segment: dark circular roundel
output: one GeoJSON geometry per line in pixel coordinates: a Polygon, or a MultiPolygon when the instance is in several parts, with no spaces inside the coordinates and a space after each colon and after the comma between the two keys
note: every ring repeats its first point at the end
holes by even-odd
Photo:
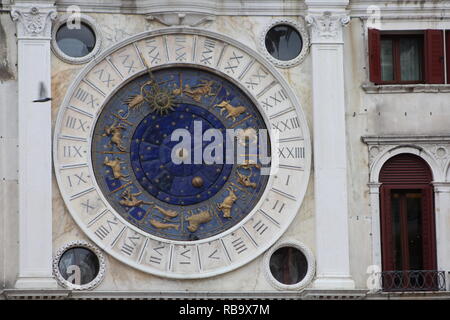
{"type": "Polygon", "coordinates": [[[106,103],[99,116],[95,126],[91,153],[96,180],[108,202],[121,216],[135,226],[150,234],[167,239],[185,241],[204,239],[220,233],[237,224],[252,210],[263,194],[269,176],[261,174],[262,165],[250,157],[251,144],[258,150],[259,144],[255,138],[259,129],[267,129],[264,120],[252,101],[236,86],[228,80],[208,72],[189,68],[173,67],[144,74],[126,84],[106,103]],[[236,134],[232,141],[233,149],[231,162],[227,157],[227,130],[233,130],[236,134]],[[235,159],[239,150],[244,150],[249,157],[245,163],[236,163],[235,159]],[[212,128],[221,133],[220,137],[209,134],[212,128]],[[208,149],[214,161],[203,156],[208,149]],[[242,140],[238,129],[247,134],[242,140]]]}
{"type": "Polygon", "coordinates": [[[282,61],[287,61],[295,59],[300,53],[302,49],[303,45],[302,38],[300,34],[296,29],[289,25],[283,24],[273,26],[267,33],[265,39],[265,45],[268,52],[276,59],[282,61]]]}
{"type": "Polygon", "coordinates": [[[87,248],[81,247],[74,247],[65,251],[59,260],[58,268],[60,273],[63,278],[73,284],[80,285],[84,285],[93,281],[97,276],[99,272],[99,260],[96,254],[87,248]]]}
{"type": "Polygon", "coordinates": [[[308,271],[308,262],[306,257],[303,252],[298,249],[294,247],[281,247],[274,252],[270,258],[270,270],[274,278],[281,283],[287,285],[291,285],[296,284],[304,279],[308,271]]]}
{"type": "Polygon", "coordinates": [[[86,56],[93,50],[96,44],[96,37],[94,32],[91,27],[84,23],[80,23],[80,27],[70,29],[65,22],[58,30],[56,34],[56,42],[60,50],[65,54],[70,57],[78,58],[86,56]]]}

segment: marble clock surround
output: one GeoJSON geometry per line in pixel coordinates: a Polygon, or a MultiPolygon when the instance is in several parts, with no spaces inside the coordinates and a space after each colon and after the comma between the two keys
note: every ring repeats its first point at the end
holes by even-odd
{"type": "MultiPolygon", "coordinates": [[[[155,289],[176,290],[180,289],[178,281],[183,281],[183,288],[190,290],[203,290],[209,287],[220,290],[254,290],[271,290],[275,289],[266,280],[263,275],[264,264],[261,256],[237,270],[203,280],[183,280],[169,281],[158,276],[154,276],[129,267],[108,255],[105,257],[109,260],[105,280],[99,285],[99,290],[116,290],[127,286],[139,290],[146,290],[150,287],[155,289]],[[247,274],[255,274],[259,276],[249,278],[247,274]]],[[[236,26],[243,23],[256,33],[262,30],[266,25],[267,20],[260,17],[217,17],[208,29],[231,37],[245,44],[254,50],[258,50],[258,41],[251,34],[237,32],[236,26]]],[[[307,190],[302,204],[302,208],[280,239],[292,239],[301,241],[314,251],[314,232],[312,214],[313,207],[311,185],[307,190]]],[[[53,206],[56,211],[65,212],[59,217],[54,216],[54,250],[66,242],[75,239],[84,239],[90,241],[73,221],[57,191],[54,196],[53,206]]],[[[308,83],[310,63],[307,57],[304,62],[298,66],[288,69],[279,69],[283,77],[295,91],[308,121],[311,122],[311,110],[308,110],[311,97],[308,83]]],[[[52,74],[53,91],[56,95],[52,104],[53,124],[55,120],[57,112],[64,96],[63,94],[83,66],[76,66],[63,62],[53,55],[52,60],[53,65],[52,74]]],[[[124,19],[123,14],[116,18],[112,15],[91,14],[101,26],[117,24],[117,20],[124,19]]],[[[139,19],[135,19],[136,23],[127,25],[123,32],[131,34],[144,30],[139,30],[139,19]]],[[[53,190],[58,190],[55,182],[53,190]]]]}

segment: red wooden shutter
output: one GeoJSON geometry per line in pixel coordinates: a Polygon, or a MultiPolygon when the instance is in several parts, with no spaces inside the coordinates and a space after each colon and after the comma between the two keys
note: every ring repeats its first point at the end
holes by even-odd
{"type": "Polygon", "coordinates": [[[391,271],[395,270],[393,252],[393,244],[392,227],[391,204],[391,190],[389,187],[382,185],[380,189],[381,226],[381,234],[382,256],[382,271],[391,271]]]}
{"type": "Polygon", "coordinates": [[[446,31],[446,54],[447,72],[447,83],[450,83],[450,31],[446,31]]]}
{"type": "Polygon", "coordinates": [[[369,57],[370,81],[376,83],[381,83],[381,67],[380,44],[380,31],[376,29],[368,29],[368,35],[369,57]]]}
{"type": "Polygon", "coordinates": [[[431,186],[422,189],[422,224],[423,232],[422,230],[423,270],[436,270],[436,263],[435,226],[434,215],[433,194],[433,190],[431,186]]]}
{"type": "Polygon", "coordinates": [[[425,77],[426,83],[435,84],[441,84],[445,82],[444,67],[444,55],[443,30],[425,30],[425,77]]]}
{"type": "Polygon", "coordinates": [[[433,180],[431,170],[427,163],[421,158],[415,155],[409,154],[399,154],[388,160],[383,166],[380,172],[379,179],[381,183],[393,185],[397,184],[401,185],[420,184],[428,184],[433,180]]]}

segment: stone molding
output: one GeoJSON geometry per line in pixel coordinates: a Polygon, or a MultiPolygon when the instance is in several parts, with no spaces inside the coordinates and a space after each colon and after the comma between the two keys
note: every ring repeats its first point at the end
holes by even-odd
{"type": "Polygon", "coordinates": [[[17,35],[18,39],[25,39],[30,38],[34,39],[39,38],[50,39],[51,35],[51,27],[52,21],[56,19],[57,16],[56,11],[56,7],[48,4],[30,3],[21,3],[11,7],[11,14],[13,21],[17,21],[17,35]]]}

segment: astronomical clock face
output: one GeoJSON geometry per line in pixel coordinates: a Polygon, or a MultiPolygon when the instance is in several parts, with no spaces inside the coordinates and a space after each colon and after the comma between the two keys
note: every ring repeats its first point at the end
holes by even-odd
{"type": "Polygon", "coordinates": [[[308,131],[303,115],[295,98],[280,76],[254,52],[221,36],[204,32],[172,29],[163,34],[142,34],[110,49],[84,69],[69,90],[59,112],[55,133],[54,161],[57,179],[67,207],[78,224],[94,242],[116,258],[138,269],[161,276],[177,278],[198,278],[211,276],[232,270],[255,258],[276,241],[288,226],[298,211],[305,191],[309,173],[310,149],[308,131]]]}

